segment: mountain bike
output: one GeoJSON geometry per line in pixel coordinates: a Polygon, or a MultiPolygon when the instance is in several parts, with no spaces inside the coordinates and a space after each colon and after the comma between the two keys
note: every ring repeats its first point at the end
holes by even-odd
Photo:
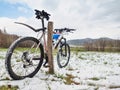
{"type": "MultiPolygon", "coordinates": [[[[38,32],[38,36],[37,34],[38,39],[34,37],[21,37],[14,41],[9,48],[6,55],[5,64],[6,68],[8,72],[8,73],[12,79],[17,80],[23,79],[27,77],[32,77],[38,72],[42,65],[45,67],[49,66],[45,64],[49,63],[48,62],[47,50],[46,37],[45,35],[47,30],[46,31],[46,27],[44,25],[44,19],[46,19],[48,21],[50,17],[50,14],[49,14],[43,10],[42,11],[36,10],[35,11],[36,18],[41,20],[42,24],[42,28],[38,29],[36,29],[29,25],[23,23],[17,22],[14,23],[20,24],[26,26],[36,32],[38,32]],[[47,61],[43,62],[45,58],[45,60],[47,61]],[[42,35],[41,33],[42,31],[42,35]]],[[[74,31],[74,29],[71,29],[66,28],[62,29],[56,29],[52,32],[54,32],[53,37],[53,49],[57,48],[58,46],[57,59],[58,65],[60,68],[64,67],[68,64],[70,57],[70,48],[68,44],[67,45],[66,40],[63,36],[63,32],[67,32],[74,31]]]]}

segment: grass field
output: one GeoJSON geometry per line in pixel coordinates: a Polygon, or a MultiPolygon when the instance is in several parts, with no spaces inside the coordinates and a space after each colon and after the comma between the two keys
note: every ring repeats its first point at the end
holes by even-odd
{"type": "Polygon", "coordinates": [[[7,49],[0,49],[0,66],[1,70],[0,71],[0,90],[39,90],[40,88],[43,90],[120,90],[120,53],[116,52],[89,52],[85,51],[80,52],[78,48],[72,48],[71,56],[69,64],[67,67],[63,68],[62,69],[58,68],[57,62],[55,54],[54,55],[54,67],[55,73],[52,75],[48,74],[48,68],[46,68],[42,67],[38,73],[32,78],[27,78],[23,80],[18,80],[15,81],[10,78],[5,68],[5,57],[7,49]]]}

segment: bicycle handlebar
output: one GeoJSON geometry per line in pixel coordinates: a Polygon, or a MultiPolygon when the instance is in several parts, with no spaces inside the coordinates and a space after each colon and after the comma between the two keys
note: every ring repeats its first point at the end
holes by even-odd
{"type": "Polygon", "coordinates": [[[66,32],[71,32],[77,30],[75,29],[63,28],[59,29],[54,29],[55,32],[57,32],[61,33],[65,31],[66,32]]]}
{"type": "Polygon", "coordinates": [[[35,14],[37,19],[41,19],[46,18],[46,20],[49,20],[50,16],[49,18],[50,14],[44,11],[45,10],[40,11],[36,9],[35,10],[35,14]]]}

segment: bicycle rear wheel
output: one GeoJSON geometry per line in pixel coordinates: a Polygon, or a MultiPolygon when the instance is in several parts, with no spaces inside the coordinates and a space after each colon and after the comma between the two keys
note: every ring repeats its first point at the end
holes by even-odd
{"type": "Polygon", "coordinates": [[[69,64],[70,54],[70,48],[68,44],[67,43],[63,43],[60,47],[60,48],[57,54],[57,61],[59,68],[63,68],[63,67],[67,66],[68,62],[69,64]]]}
{"type": "Polygon", "coordinates": [[[44,52],[43,47],[36,38],[32,37],[23,37],[21,38],[20,38],[13,43],[8,50],[8,53],[7,51],[5,62],[6,68],[11,78],[15,79],[13,80],[18,80],[23,79],[27,77],[33,77],[39,70],[43,62],[44,52]]]}

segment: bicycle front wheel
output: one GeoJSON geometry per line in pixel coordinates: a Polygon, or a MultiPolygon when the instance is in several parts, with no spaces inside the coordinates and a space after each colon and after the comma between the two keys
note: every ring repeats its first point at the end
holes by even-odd
{"type": "Polygon", "coordinates": [[[57,54],[57,61],[59,68],[63,68],[63,67],[67,66],[68,62],[69,64],[70,54],[70,48],[68,44],[67,43],[63,43],[60,47],[60,48],[57,54]]]}
{"type": "Polygon", "coordinates": [[[42,44],[40,44],[38,40],[36,38],[32,37],[23,37],[21,38],[20,38],[13,43],[8,50],[7,54],[6,55],[6,60],[5,62],[6,68],[8,72],[12,79],[13,78],[15,80],[25,79],[23,78],[28,77],[33,77],[39,70],[43,62],[44,52],[42,44]]]}

